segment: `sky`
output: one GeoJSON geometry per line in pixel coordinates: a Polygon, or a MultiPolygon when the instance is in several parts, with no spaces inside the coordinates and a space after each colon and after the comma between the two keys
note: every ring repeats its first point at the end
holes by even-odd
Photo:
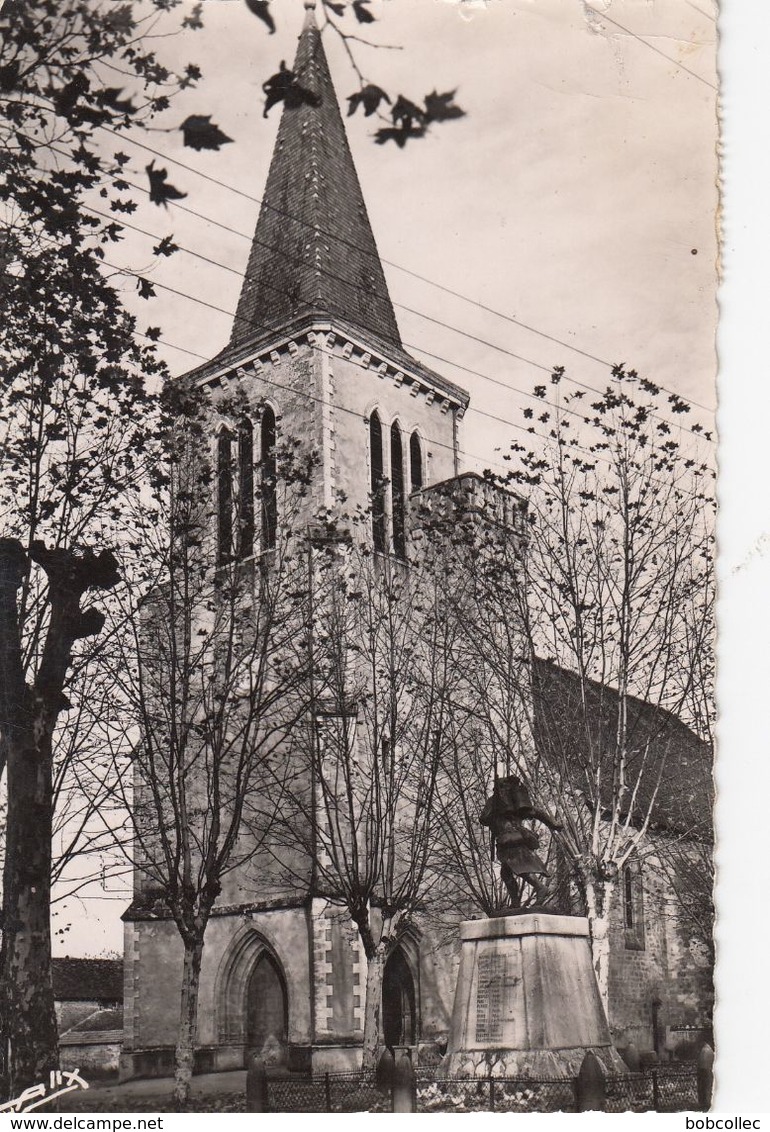
{"type": "MultiPolygon", "coordinates": [[[[350,30],[380,47],[352,44],[358,65],[369,81],[419,102],[429,91],[454,91],[466,117],[439,125],[404,149],[373,144],[376,119],[348,118],[349,139],[407,349],[472,394],[462,440],[465,468],[496,466],[521,427],[526,394],[558,364],[576,381],[602,388],[613,363],[622,362],[695,403],[690,417],[710,429],[715,401],[716,176],[715,23],[711,0],[523,0],[371,0],[376,22],[362,27],[346,16],[350,30]],[[472,300],[459,299],[401,270],[405,269],[472,300]]],[[[141,138],[165,159],[126,143],[132,180],[145,184],[144,167],[151,158],[188,197],[180,203],[210,220],[155,206],[144,196],[130,221],[158,237],[171,234],[183,250],[166,259],[151,256],[154,239],[134,235],[112,260],[220,308],[221,312],[161,289],[150,302],[137,298],[133,279],[126,280],[127,299],[143,324],[162,326],[163,353],[174,373],[184,372],[225,345],[238,295],[262,193],[280,115],[280,105],[263,118],[261,85],[284,58],[290,67],[302,21],[302,0],[273,0],[277,31],[272,36],[240,0],[205,0],[203,30],[184,32],[159,44],[164,60],[200,63],[204,78],[157,121],[158,130],[141,138]],[[215,154],[184,149],[176,126],[189,114],[206,113],[234,141],[215,154]]],[[[325,44],[341,101],[358,85],[339,39],[327,30],[325,44]]]]}

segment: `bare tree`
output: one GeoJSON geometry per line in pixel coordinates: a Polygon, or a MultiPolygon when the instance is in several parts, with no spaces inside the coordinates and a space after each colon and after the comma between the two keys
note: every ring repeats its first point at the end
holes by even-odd
{"type": "MultiPolygon", "coordinates": [[[[647,834],[660,815],[664,799],[686,799],[682,755],[689,755],[689,773],[705,785],[710,777],[710,747],[694,738],[677,716],[696,722],[712,692],[702,681],[709,670],[712,629],[712,506],[709,469],[673,438],[674,426],[661,417],[656,387],[618,368],[611,386],[584,409],[580,390],[543,414],[551,435],[542,451],[512,446],[519,465],[505,482],[527,496],[526,540],[516,525],[483,524],[474,529],[474,580],[456,609],[465,627],[457,669],[465,673],[454,707],[463,734],[443,793],[450,854],[461,858],[478,905],[485,909],[490,897],[489,846],[476,830],[478,798],[471,805],[467,777],[478,751],[486,750],[487,785],[497,773],[518,773],[544,808],[557,807],[564,829],[556,835],[557,847],[589,919],[597,980],[607,1003],[609,924],[620,872],[634,855],[644,854],[647,834]]],[[[561,372],[556,370],[551,387],[558,388],[561,372]]]]}
{"type": "Polygon", "coordinates": [[[311,726],[298,733],[294,748],[296,773],[282,813],[277,843],[313,860],[313,890],[346,909],[356,926],[367,964],[362,1067],[373,1068],[382,1038],[381,1018],[383,976],[387,960],[427,899],[432,882],[430,863],[434,851],[436,791],[447,717],[446,704],[452,678],[448,634],[455,630],[447,617],[441,578],[413,563],[374,553],[352,536],[319,526],[311,542],[312,610],[309,626],[312,652],[311,726]]]}
{"type": "MultiPolygon", "coordinates": [[[[140,879],[140,902],[173,919],[184,945],[179,1028],[176,1048],[175,1101],[182,1105],[188,1098],[193,1067],[199,981],[207,925],[228,874],[242,867],[259,849],[270,829],[272,810],[280,804],[286,738],[305,713],[308,652],[302,631],[306,619],[307,577],[304,555],[296,552],[295,532],[314,463],[289,442],[263,454],[259,465],[241,443],[233,464],[230,450],[215,468],[206,431],[208,416],[182,394],[175,411],[182,413],[169,443],[169,476],[160,482],[149,520],[144,520],[147,553],[157,569],[138,606],[125,611],[130,628],[111,676],[121,697],[121,715],[139,730],[134,751],[132,791],[124,780],[123,804],[132,817],[134,866],[140,879]],[[261,503],[261,522],[255,522],[252,489],[261,503]],[[224,521],[222,508],[233,508],[224,521]],[[280,526],[270,521],[279,512],[280,526]]],[[[244,408],[229,407],[235,425],[243,430],[244,408]]],[[[217,411],[227,419],[228,407],[221,403],[217,411]]]]}

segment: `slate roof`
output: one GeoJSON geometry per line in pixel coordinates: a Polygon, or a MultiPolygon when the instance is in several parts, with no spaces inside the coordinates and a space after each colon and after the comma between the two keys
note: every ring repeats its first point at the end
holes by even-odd
{"type": "Polygon", "coordinates": [[[338,316],[400,348],[401,341],[387,286],[343,124],[321,38],[312,10],[308,10],[292,71],[310,100],[297,105],[285,104],[229,345],[237,345],[265,328],[303,314],[338,316]]]}
{"type": "MultiPolygon", "coordinates": [[[[661,779],[653,810],[652,828],[699,836],[709,836],[712,829],[713,789],[713,749],[672,713],[633,696],[627,697],[629,748],[629,783],[633,786],[643,753],[649,744],[648,763],[642,775],[636,808],[637,816],[646,811],[661,766],[661,779]]],[[[584,764],[585,729],[582,725],[581,684],[577,675],[548,660],[536,658],[533,669],[535,741],[543,752],[550,748],[564,764],[574,768],[574,786],[590,793],[591,783],[580,781],[581,768],[584,764]]],[[[592,680],[587,686],[587,709],[595,750],[610,750],[617,717],[618,691],[611,687],[592,680]]],[[[610,762],[608,757],[603,781],[611,782],[610,762]]]]}
{"type": "Polygon", "coordinates": [[[65,957],[52,959],[52,971],[54,998],[58,1001],[122,1002],[124,993],[122,960],[65,957]]]}

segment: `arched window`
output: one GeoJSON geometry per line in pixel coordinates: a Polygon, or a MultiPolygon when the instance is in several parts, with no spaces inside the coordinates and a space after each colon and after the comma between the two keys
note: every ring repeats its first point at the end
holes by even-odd
{"type": "Polygon", "coordinates": [[[638,862],[633,860],[624,867],[622,877],[623,917],[625,932],[625,949],[640,950],[645,950],[644,900],[641,868],[638,862]]]}
{"type": "Polygon", "coordinates": [[[254,511],[254,478],[253,474],[254,456],[254,439],[252,422],[245,417],[239,424],[238,441],[239,487],[239,499],[238,518],[239,524],[238,557],[241,561],[253,555],[255,518],[254,511]]]}
{"type": "Polygon", "coordinates": [[[396,421],[391,427],[391,475],[393,550],[397,558],[405,559],[406,555],[405,504],[405,485],[403,449],[401,430],[396,421]]]}
{"type": "Polygon", "coordinates": [[[422,449],[419,435],[415,430],[410,437],[410,451],[411,491],[414,492],[422,489],[424,483],[423,472],[422,449]]]}
{"type": "Polygon", "coordinates": [[[275,414],[271,407],[266,406],[263,412],[261,422],[261,486],[262,508],[262,545],[265,550],[273,549],[276,544],[278,513],[277,512],[277,473],[275,449],[276,441],[276,421],[275,414]]]}
{"type": "Polygon", "coordinates": [[[383,472],[383,447],[382,426],[378,415],[376,411],[371,414],[369,426],[370,436],[371,480],[372,512],[372,530],[373,544],[375,551],[386,552],[386,544],[385,486],[383,472]]]}
{"type": "Polygon", "coordinates": [[[219,435],[217,446],[217,496],[218,518],[218,536],[217,559],[220,566],[224,565],[231,561],[233,550],[233,530],[232,515],[233,493],[232,444],[232,434],[226,429],[222,429],[219,435]]]}

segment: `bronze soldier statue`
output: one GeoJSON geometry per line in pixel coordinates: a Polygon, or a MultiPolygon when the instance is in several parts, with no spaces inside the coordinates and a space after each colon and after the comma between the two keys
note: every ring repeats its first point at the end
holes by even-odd
{"type": "Polygon", "coordinates": [[[496,779],[492,796],[487,800],[479,817],[480,823],[490,828],[495,843],[497,859],[501,865],[501,876],[509,895],[512,907],[516,909],[523,907],[525,884],[533,890],[537,906],[544,906],[552,896],[549,886],[540,880],[539,876],[548,876],[548,870],[535,851],[541,842],[538,834],[523,825],[523,821],[539,821],[552,831],[561,830],[561,824],[544,811],[533,806],[526,787],[517,776],[496,779]]]}

